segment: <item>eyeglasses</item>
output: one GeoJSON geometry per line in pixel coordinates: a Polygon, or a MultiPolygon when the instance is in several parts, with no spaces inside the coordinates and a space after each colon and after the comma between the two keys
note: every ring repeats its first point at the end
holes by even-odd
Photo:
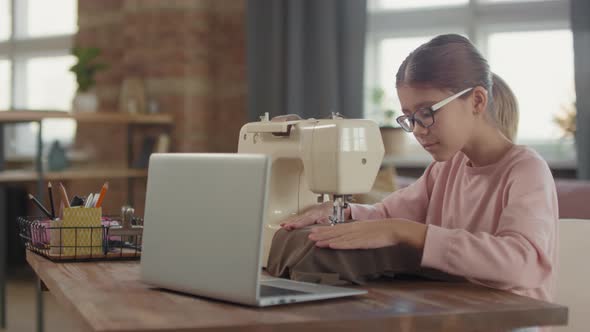
{"type": "Polygon", "coordinates": [[[429,107],[423,108],[416,110],[413,114],[409,115],[404,115],[397,117],[396,122],[407,132],[413,132],[416,122],[425,128],[431,127],[434,123],[434,113],[447,104],[463,95],[469,91],[473,89],[473,86],[457,93],[429,107]]]}

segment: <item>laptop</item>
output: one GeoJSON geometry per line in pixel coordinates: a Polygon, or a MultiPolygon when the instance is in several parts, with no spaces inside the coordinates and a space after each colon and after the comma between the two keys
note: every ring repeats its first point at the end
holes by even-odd
{"type": "Polygon", "coordinates": [[[149,163],[141,261],[141,277],[144,282],[158,287],[219,300],[254,306],[265,306],[359,295],[367,293],[363,290],[300,282],[284,279],[261,276],[262,237],[270,175],[270,161],[267,155],[245,154],[168,153],[151,155],[149,163]]]}

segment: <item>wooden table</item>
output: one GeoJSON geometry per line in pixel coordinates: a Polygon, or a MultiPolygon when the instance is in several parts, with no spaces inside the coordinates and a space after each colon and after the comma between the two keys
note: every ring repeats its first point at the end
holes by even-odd
{"type": "Polygon", "coordinates": [[[263,308],[252,308],[154,289],[139,281],[139,265],[138,261],[128,262],[56,263],[27,251],[27,260],[40,280],[38,295],[40,302],[38,327],[42,330],[42,303],[41,284],[45,285],[67,309],[79,315],[87,326],[87,331],[202,331],[206,330],[225,331],[346,331],[503,331],[518,327],[542,325],[566,325],[568,308],[470,284],[421,281],[392,281],[370,284],[367,295],[356,297],[263,308]]]}

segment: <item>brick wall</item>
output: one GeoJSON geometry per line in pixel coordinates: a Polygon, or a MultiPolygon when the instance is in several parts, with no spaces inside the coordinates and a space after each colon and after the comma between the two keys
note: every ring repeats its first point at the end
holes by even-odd
{"type": "MultiPolygon", "coordinates": [[[[100,102],[100,112],[118,112],[119,94],[123,80],[128,77],[141,77],[145,84],[147,97],[156,101],[162,112],[172,114],[175,120],[172,132],[172,150],[176,152],[236,152],[239,129],[246,122],[246,109],[245,0],[79,0],[79,30],[75,42],[77,46],[98,47],[102,50],[100,61],[108,63],[109,69],[97,75],[96,89],[100,102]]],[[[117,125],[79,125],[76,140],[77,147],[93,148],[96,152],[96,163],[122,166],[126,161],[126,135],[125,126],[117,125]]],[[[112,193],[111,200],[105,207],[106,212],[116,213],[126,195],[124,179],[113,185],[120,190],[112,193]]],[[[145,188],[145,181],[141,180],[136,186],[136,206],[142,214],[145,188]]],[[[139,128],[134,141],[137,152],[142,137],[151,132],[158,132],[159,128],[139,128]]],[[[84,192],[98,185],[78,181],[70,184],[72,190],[84,192]]]]}

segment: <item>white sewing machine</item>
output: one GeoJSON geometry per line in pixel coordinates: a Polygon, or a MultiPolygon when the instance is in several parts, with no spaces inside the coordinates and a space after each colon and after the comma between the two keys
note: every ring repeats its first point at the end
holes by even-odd
{"type": "Polygon", "coordinates": [[[280,227],[280,223],[288,217],[301,212],[312,205],[323,202],[328,194],[334,205],[333,214],[331,218],[332,223],[343,222],[343,210],[350,195],[370,192],[384,156],[384,148],[379,128],[375,121],[360,119],[344,119],[336,115],[329,119],[299,119],[288,121],[271,121],[266,113],[259,122],[246,123],[240,130],[238,153],[259,153],[271,155],[271,168],[270,189],[267,210],[267,224],[264,229],[263,264],[266,268],[268,255],[274,234],[280,227]]]}

